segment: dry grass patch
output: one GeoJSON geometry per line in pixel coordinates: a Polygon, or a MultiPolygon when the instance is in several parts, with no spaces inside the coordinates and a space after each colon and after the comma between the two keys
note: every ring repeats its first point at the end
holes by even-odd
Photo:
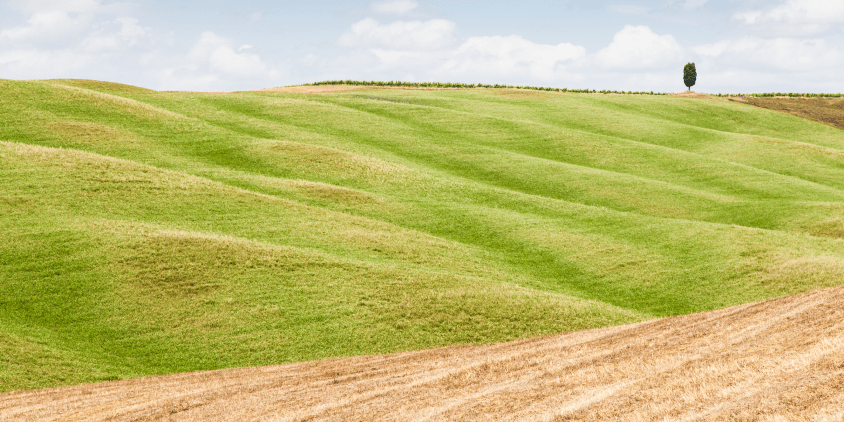
{"type": "Polygon", "coordinates": [[[77,101],[82,101],[100,107],[110,107],[148,119],[156,119],[164,117],[171,119],[186,119],[186,116],[177,113],[126,97],[106,93],[67,85],[57,84],[52,85],[63,90],[70,91],[70,97],[76,97],[77,101]]]}
{"type": "Polygon", "coordinates": [[[300,168],[305,172],[330,175],[341,180],[347,179],[367,181],[371,183],[409,183],[428,182],[432,177],[416,170],[394,163],[329,147],[297,142],[283,141],[265,141],[255,147],[267,151],[272,151],[280,165],[287,167],[300,168]]]}

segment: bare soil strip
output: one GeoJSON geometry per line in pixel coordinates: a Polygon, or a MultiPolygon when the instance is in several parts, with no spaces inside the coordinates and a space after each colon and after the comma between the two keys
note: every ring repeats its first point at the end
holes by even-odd
{"type": "Polygon", "coordinates": [[[686,91],[682,92],[673,93],[670,95],[676,97],[693,98],[702,98],[712,99],[716,98],[706,94],[698,93],[693,91],[686,91]]]}
{"type": "Polygon", "coordinates": [[[834,126],[840,129],[844,129],[844,98],[799,98],[777,97],[732,97],[729,101],[741,102],[759,107],[783,112],[834,126]]]}
{"type": "Polygon", "coordinates": [[[687,421],[839,421],[844,420],[844,286],[764,302],[635,324],[502,343],[264,367],[180,374],[0,395],[0,420],[33,421],[151,421],[155,420],[182,421],[409,421],[470,420],[553,421],[576,420],[645,421],[664,420],[687,421]]]}

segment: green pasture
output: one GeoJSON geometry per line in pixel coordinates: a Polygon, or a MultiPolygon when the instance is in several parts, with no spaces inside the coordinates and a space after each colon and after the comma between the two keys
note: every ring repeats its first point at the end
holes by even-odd
{"type": "Polygon", "coordinates": [[[0,392],[178,372],[271,364],[492,342],[619,324],[719,308],[840,284],[844,275],[844,132],[829,126],[725,100],[629,95],[579,94],[509,89],[433,90],[364,87],[316,94],[253,92],[223,94],[158,92],[118,84],[73,80],[0,82],[0,392]]]}

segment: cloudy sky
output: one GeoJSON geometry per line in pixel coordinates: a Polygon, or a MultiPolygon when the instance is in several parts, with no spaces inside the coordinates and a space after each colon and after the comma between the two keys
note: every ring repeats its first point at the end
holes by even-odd
{"type": "Polygon", "coordinates": [[[557,0],[478,0],[276,1],[242,0],[236,2],[204,1],[0,0],[0,79],[84,78],[114,81],[156,89],[203,90],[241,90],[281,86],[331,79],[350,79],[498,83],[592,89],[683,91],[682,66],[695,61],[698,72],[697,92],[844,92],[844,0],[557,0]]]}

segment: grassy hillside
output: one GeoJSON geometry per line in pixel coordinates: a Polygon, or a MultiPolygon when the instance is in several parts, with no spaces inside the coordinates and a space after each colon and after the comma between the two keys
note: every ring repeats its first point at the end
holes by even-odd
{"type": "Polygon", "coordinates": [[[702,311],[840,284],[844,269],[844,131],[796,117],[726,101],[647,96],[615,96],[486,89],[437,91],[363,88],[323,93],[255,92],[229,94],[163,93],[117,84],[70,80],[21,82],[0,79],[0,390],[5,391],[204,369],[257,365],[498,341],[702,311]]]}

